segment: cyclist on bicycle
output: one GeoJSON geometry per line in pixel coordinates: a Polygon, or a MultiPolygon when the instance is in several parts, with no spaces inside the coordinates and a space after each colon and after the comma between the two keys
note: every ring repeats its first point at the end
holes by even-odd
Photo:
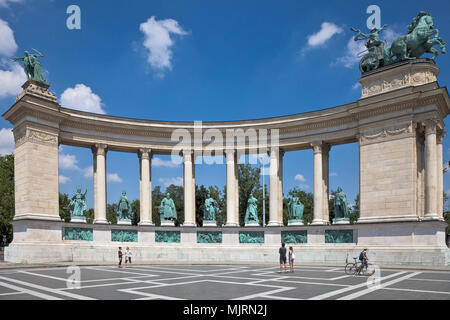
{"type": "Polygon", "coordinates": [[[358,275],[359,275],[364,267],[365,267],[367,273],[368,264],[367,261],[368,261],[367,252],[368,248],[366,246],[360,254],[359,259],[361,262],[361,267],[359,268],[358,275]]]}

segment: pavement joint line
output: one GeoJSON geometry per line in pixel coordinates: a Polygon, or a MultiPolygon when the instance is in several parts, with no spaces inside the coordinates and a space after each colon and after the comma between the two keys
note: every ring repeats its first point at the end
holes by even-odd
{"type": "Polygon", "coordinates": [[[52,296],[42,293],[29,289],[16,286],[8,283],[2,282],[0,282],[0,286],[15,290],[22,294],[26,294],[34,296],[47,300],[62,300],[62,298],[57,298],[59,297],[52,296]]]}
{"type": "MultiPolygon", "coordinates": [[[[85,289],[102,287],[113,286],[130,285],[134,284],[134,282],[119,282],[117,283],[102,284],[94,285],[81,286],[80,289],[85,289]]],[[[64,290],[62,291],[70,290],[74,290],[66,287],[65,288],[63,287],[64,288],[59,288],[56,290],[64,290]]]]}
{"type": "Polygon", "coordinates": [[[414,289],[398,288],[382,288],[379,290],[386,290],[403,291],[413,292],[430,293],[441,294],[450,295],[450,292],[439,291],[425,290],[414,289]]]}
{"type": "Polygon", "coordinates": [[[416,275],[420,274],[420,272],[413,272],[415,273],[408,274],[399,278],[383,283],[380,283],[380,285],[371,287],[361,291],[356,292],[346,296],[340,298],[337,300],[352,300],[359,297],[373,292],[381,289],[388,286],[405,280],[416,275]]]}
{"type": "Polygon", "coordinates": [[[39,285],[27,282],[14,279],[8,278],[1,276],[0,275],[0,279],[6,281],[11,282],[40,290],[45,291],[64,296],[71,298],[74,298],[80,300],[96,300],[96,299],[80,295],[62,291],[63,290],[53,289],[39,285]]]}
{"type": "Polygon", "coordinates": [[[90,267],[86,269],[92,270],[108,272],[123,273],[134,274],[142,276],[146,276],[150,277],[153,276],[157,276],[155,275],[147,274],[143,273],[133,272],[118,270],[110,270],[99,268],[94,267],[90,267]]]}
{"type": "Polygon", "coordinates": [[[243,296],[236,298],[230,299],[233,300],[248,300],[254,298],[263,297],[265,296],[274,294],[294,289],[296,288],[290,287],[284,287],[286,288],[281,288],[265,292],[252,294],[251,295],[243,296]]]}
{"type": "MultiPolygon", "coordinates": [[[[0,296],[4,296],[13,295],[23,294],[23,292],[10,292],[8,293],[0,293],[0,296]]],[[[0,282],[0,287],[2,284],[2,282],[0,282]]]]}
{"type": "MultiPolygon", "coordinates": [[[[339,287],[340,286],[344,287],[348,287],[352,285],[339,284],[329,283],[309,282],[305,281],[285,280],[283,280],[279,279],[275,281],[284,282],[292,283],[305,284],[309,284],[327,286],[335,286],[339,287]]],[[[274,281],[272,280],[266,280],[263,282],[274,281]]]]}
{"type": "Polygon", "coordinates": [[[416,278],[411,278],[413,279],[408,279],[409,281],[413,280],[411,281],[425,281],[442,282],[450,282],[450,280],[440,279],[432,279],[416,278]]]}
{"type": "MultiPolygon", "coordinates": [[[[366,286],[368,286],[366,282],[359,284],[347,287],[347,288],[340,289],[323,294],[313,297],[312,297],[307,300],[321,300],[344,293],[350,291],[366,286]]],[[[403,274],[407,272],[404,272],[406,271],[400,272],[389,275],[382,278],[380,279],[382,280],[386,280],[403,274]]]]}

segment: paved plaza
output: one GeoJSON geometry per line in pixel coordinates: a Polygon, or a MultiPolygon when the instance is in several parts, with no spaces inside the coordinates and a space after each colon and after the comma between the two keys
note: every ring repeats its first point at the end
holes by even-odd
{"type": "Polygon", "coordinates": [[[28,268],[0,270],[0,300],[27,300],[31,299],[58,300],[111,300],[115,299],[128,300],[177,300],[181,299],[194,300],[264,300],[268,299],[281,300],[344,300],[377,299],[397,300],[412,299],[426,300],[430,299],[450,300],[450,271],[384,269],[380,271],[381,281],[377,287],[367,287],[368,277],[346,275],[342,267],[297,266],[294,273],[279,273],[279,267],[273,266],[190,265],[150,266],[139,265],[120,269],[114,266],[80,266],[80,289],[67,288],[67,280],[73,272],[69,273],[67,267],[28,268]]]}

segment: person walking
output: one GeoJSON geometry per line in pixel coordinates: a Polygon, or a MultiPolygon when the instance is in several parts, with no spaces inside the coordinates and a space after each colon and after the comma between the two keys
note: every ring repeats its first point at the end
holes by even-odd
{"type": "Polygon", "coordinates": [[[287,273],[286,258],[287,249],[285,247],[285,243],[282,243],[282,245],[280,249],[279,248],[280,260],[280,274],[282,271],[283,264],[284,266],[285,273],[286,271],[287,273]]]}
{"type": "Polygon", "coordinates": [[[290,272],[294,272],[294,265],[295,255],[293,251],[293,247],[291,245],[289,248],[288,259],[289,257],[290,272]]]}
{"type": "Polygon", "coordinates": [[[119,261],[118,266],[120,269],[122,266],[122,258],[123,256],[122,247],[119,247],[118,252],[118,257],[119,261]]]}
{"type": "Polygon", "coordinates": [[[131,257],[132,255],[130,250],[129,247],[127,247],[125,253],[125,268],[128,262],[131,266],[132,260],[131,262],[131,257]]]}

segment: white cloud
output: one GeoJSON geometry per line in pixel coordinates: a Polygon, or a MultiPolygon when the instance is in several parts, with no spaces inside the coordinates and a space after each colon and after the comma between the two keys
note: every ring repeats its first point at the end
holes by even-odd
{"type": "Polygon", "coordinates": [[[140,31],[143,32],[145,37],[143,45],[149,51],[147,59],[151,66],[151,67],[159,71],[161,76],[163,76],[163,71],[167,69],[171,70],[172,66],[171,62],[172,56],[172,52],[171,48],[174,44],[174,40],[172,39],[170,34],[181,35],[187,34],[188,33],[181,28],[176,20],[170,19],[161,20],[157,21],[153,15],[152,17],[140,25],[140,31]]]}
{"type": "Polygon", "coordinates": [[[352,89],[356,90],[357,89],[361,88],[361,84],[358,82],[357,82],[352,85],[352,89]]]}
{"type": "Polygon", "coordinates": [[[23,0],[0,0],[0,7],[8,7],[9,5],[9,3],[21,3],[25,1],[23,0]]]}
{"type": "Polygon", "coordinates": [[[339,174],[335,172],[331,172],[333,173],[330,173],[330,177],[337,177],[338,175],[339,174]]]}
{"type": "Polygon", "coordinates": [[[17,96],[22,90],[21,86],[27,81],[27,79],[22,67],[17,63],[10,62],[3,59],[1,65],[8,67],[6,70],[0,70],[0,98],[11,96],[17,96]]]}
{"type": "Polygon", "coordinates": [[[64,154],[60,153],[59,156],[59,168],[67,170],[81,170],[77,165],[78,161],[75,155],[68,154],[64,154]]]}
{"type": "MultiPolygon", "coordinates": [[[[0,55],[1,55],[9,57],[11,56],[17,51],[18,47],[14,37],[14,33],[12,29],[10,28],[7,22],[1,19],[0,20],[0,55]]],[[[2,1],[3,0],[0,0],[0,6],[2,2],[2,1]]]]}
{"type": "Polygon", "coordinates": [[[59,175],[59,182],[60,184],[64,184],[72,180],[68,177],[61,175],[59,175]]]}
{"type": "Polygon", "coordinates": [[[84,169],[83,168],[84,173],[84,177],[87,178],[92,178],[93,176],[93,167],[92,165],[88,167],[84,169]]]}
{"type": "Polygon", "coordinates": [[[70,108],[82,111],[91,112],[101,114],[107,113],[102,109],[103,104],[100,97],[96,94],[92,92],[91,88],[83,84],[78,84],[73,88],[69,88],[65,90],[61,96],[61,105],[64,107],[70,108]]]}
{"type": "Polygon", "coordinates": [[[395,30],[389,29],[385,29],[382,34],[382,38],[387,41],[387,46],[390,46],[394,40],[396,40],[401,34],[394,31],[395,30]]]}
{"type": "Polygon", "coordinates": [[[121,183],[123,180],[119,177],[117,173],[108,173],[107,176],[107,181],[110,182],[116,182],[121,183]]]}
{"type": "Polygon", "coordinates": [[[173,184],[174,185],[179,186],[183,186],[183,178],[181,177],[175,177],[173,178],[161,178],[160,177],[159,182],[163,183],[164,186],[167,187],[173,184]]]}
{"type": "Polygon", "coordinates": [[[336,34],[342,33],[343,31],[344,30],[333,23],[325,22],[323,22],[321,26],[321,30],[318,32],[314,34],[308,36],[308,46],[311,47],[316,47],[322,45],[330,39],[336,34]]]}
{"type": "Polygon", "coordinates": [[[14,149],[14,139],[12,131],[12,129],[8,128],[2,128],[0,131],[0,155],[3,156],[13,153],[14,149]]]}
{"type": "Polygon", "coordinates": [[[297,174],[294,179],[301,182],[306,182],[306,180],[302,174],[297,174]]]}
{"type": "Polygon", "coordinates": [[[367,51],[364,41],[354,41],[354,37],[351,37],[348,42],[347,45],[346,54],[343,56],[337,59],[337,63],[343,65],[348,68],[352,68],[354,65],[358,64],[363,54],[362,52],[367,51]]]}
{"type": "Polygon", "coordinates": [[[169,167],[171,168],[178,167],[181,165],[178,163],[173,162],[175,161],[169,160],[164,160],[160,158],[154,157],[156,158],[152,159],[152,166],[159,167],[169,167]]]}
{"type": "Polygon", "coordinates": [[[309,185],[305,184],[300,184],[297,186],[301,189],[308,189],[311,187],[309,185]]]}

